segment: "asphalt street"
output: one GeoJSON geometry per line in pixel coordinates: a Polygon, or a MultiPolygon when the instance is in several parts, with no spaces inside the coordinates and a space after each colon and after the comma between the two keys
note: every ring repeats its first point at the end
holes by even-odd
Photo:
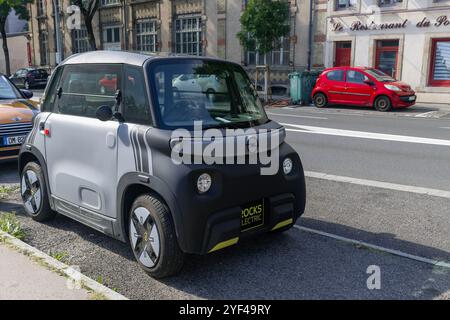
{"type": "MultiPolygon", "coordinates": [[[[288,130],[287,140],[300,153],[306,172],[333,175],[326,179],[314,178],[310,173],[307,179],[307,206],[305,214],[296,224],[313,232],[295,228],[282,235],[267,235],[206,256],[190,256],[181,275],[162,281],[153,280],[140,270],[127,245],[111,239],[60,215],[52,222],[40,224],[24,217],[17,192],[0,202],[0,211],[16,211],[27,233],[26,242],[45,252],[66,252],[70,257],[68,263],[80,266],[82,272],[130,298],[143,299],[266,299],[270,298],[303,299],[450,299],[450,267],[431,265],[425,261],[450,262],[449,212],[450,198],[443,192],[443,196],[432,196],[415,191],[417,187],[450,192],[449,180],[450,176],[450,113],[419,106],[413,109],[384,114],[369,110],[344,108],[317,109],[308,107],[267,110],[271,118],[284,124],[288,130]],[[381,272],[381,290],[367,289],[367,267],[378,266],[381,272]],[[403,191],[377,187],[375,182],[399,184],[405,187],[403,191]],[[375,250],[348,241],[356,240],[380,247],[375,250]],[[393,249],[410,258],[387,253],[393,249]],[[351,179],[365,179],[363,184],[354,184],[351,179]],[[350,178],[348,182],[339,181],[335,176],[350,178]]],[[[19,182],[15,172],[16,164],[0,164],[0,184],[19,182]]]]}

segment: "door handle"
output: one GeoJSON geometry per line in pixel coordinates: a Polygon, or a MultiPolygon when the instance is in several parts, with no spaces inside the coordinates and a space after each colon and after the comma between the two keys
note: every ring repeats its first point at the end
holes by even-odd
{"type": "Polygon", "coordinates": [[[39,125],[39,131],[42,135],[46,136],[50,136],[50,130],[45,128],[45,122],[40,122],[39,125]]]}

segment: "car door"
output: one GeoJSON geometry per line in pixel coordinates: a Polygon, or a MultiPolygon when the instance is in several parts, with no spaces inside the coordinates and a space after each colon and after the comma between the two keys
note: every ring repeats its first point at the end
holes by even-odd
{"type": "Polygon", "coordinates": [[[329,102],[333,104],[346,103],[345,86],[345,69],[335,69],[326,73],[326,80],[325,84],[329,102]]]}
{"type": "Polygon", "coordinates": [[[101,93],[98,81],[108,74],[116,74],[120,80],[122,67],[118,65],[65,65],[58,89],[58,96],[55,106],[55,112],[48,117],[45,126],[48,134],[46,138],[46,154],[50,187],[52,197],[56,200],[58,211],[63,211],[68,214],[91,215],[95,213],[112,218],[116,217],[117,154],[117,136],[120,122],[113,120],[103,122],[95,118],[96,110],[101,106],[116,107],[116,97],[110,93],[101,93]]]}
{"type": "Polygon", "coordinates": [[[362,72],[355,70],[350,69],[346,71],[346,88],[348,103],[353,105],[368,106],[370,103],[371,97],[374,92],[374,87],[364,81],[370,80],[369,77],[362,72]]]}

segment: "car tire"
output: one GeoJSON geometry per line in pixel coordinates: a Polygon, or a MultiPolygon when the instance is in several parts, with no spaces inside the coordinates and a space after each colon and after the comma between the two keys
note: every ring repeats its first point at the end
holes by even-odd
{"type": "Polygon", "coordinates": [[[322,108],[326,107],[328,103],[326,95],[322,93],[316,93],[318,94],[314,95],[313,101],[315,106],[318,108],[322,108]]]}
{"type": "Polygon", "coordinates": [[[129,238],[132,251],[141,268],[153,278],[159,279],[175,275],[182,269],[186,257],[179,247],[172,218],[168,207],[157,197],[151,194],[145,194],[137,198],[134,202],[130,211],[128,220],[129,238]]]}
{"type": "Polygon", "coordinates": [[[49,201],[47,189],[43,172],[41,166],[35,162],[29,162],[24,167],[21,173],[20,186],[21,197],[24,203],[24,207],[26,214],[36,221],[43,222],[53,219],[57,213],[51,209],[49,201]]]}
{"type": "Polygon", "coordinates": [[[30,85],[29,81],[25,80],[24,85],[24,89],[29,90],[30,89],[30,85]]]}
{"type": "Polygon", "coordinates": [[[374,103],[374,108],[379,111],[382,112],[386,112],[391,110],[392,108],[392,104],[390,100],[387,96],[381,96],[377,98],[376,99],[374,103]]]}

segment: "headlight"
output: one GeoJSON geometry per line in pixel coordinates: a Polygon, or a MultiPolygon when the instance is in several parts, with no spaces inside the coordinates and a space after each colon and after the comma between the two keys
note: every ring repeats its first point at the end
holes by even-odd
{"type": "Polygon", "coordinates": [[[386,84],[387,85],[384,85],[386,89],[394,91],[400,91],[402,90],[398,87],[394,85],[390,85],[386,84]]]}
{"type": "Polygon", "coordinates": [[[197,188],[200,194],[201,193],[206,193],[210,188],[212,184],[212,179],[210,175],[206,173],[200,175],[197,181],[197,188]]]}
{"type": "Polygon", "coordinates": [[[291,159],[290,158],[286,158],[283,162],[283,170],[285,174],[285,175],[289,175],[292,171],[293,167],[293,163],[291,159]]]}

